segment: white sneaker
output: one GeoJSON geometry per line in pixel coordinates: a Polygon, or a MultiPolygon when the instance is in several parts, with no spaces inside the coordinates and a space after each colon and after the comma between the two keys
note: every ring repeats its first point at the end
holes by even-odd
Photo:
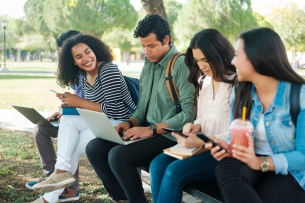
{"type": "MultiPolygon", "coordinates": [[[[39,198],[32,202],[30,203],[44,203],[43,199],[41,198],[43,197],[39,197],[39,198]]],[[[58,201],[55,203],[60,203],[58,201]]]]}

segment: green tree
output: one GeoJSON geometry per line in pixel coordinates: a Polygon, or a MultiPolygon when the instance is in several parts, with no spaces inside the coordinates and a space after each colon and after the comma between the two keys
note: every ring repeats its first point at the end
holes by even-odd
{"type": "MultiPolygon", "coordinates": [[[[5,21],[3,20],[7,21],[7,25],[5,35],[6,33],[6,56],[8,56],[11,54],[18,55],[19,52],[20,54],[20,50],[15,46],[22,40],[20,39],[23,35],[28,34],[34,34],[33,30],[24,19],[18,19],[9,17],[11,16],[4,15],[0,17],[0,22],[5,21]]],[[[0,38],[0,58],[3,58],[3,40],[4,34],[1,29],[0,38]]],[[[19,58],[17,55],[17,61],[19,58]]],[[[2,30],[2,25],[1,28],[2,30]]]]}
{"type": "Polygon", "coordinates": [[[102,36],[104,32],[110,30],[115,27],[132,28],[136,22],[137,18],[137,14],[133,7],[129,2],[129,0],[90,0],[82,1],[72,0],[68,1],[64,0],[28,0],[24,7],[26,17],[30,25],[40,34],[46,37],[53,37],[55,43],[55,39],[66,30],[73,29],[77,30],[100,37],[102,36]]]}
{"type": "Polygon", "coordinates": [[[163,0],[141,0],[141,3],[143,7],[148,15],[153,14],[157,14],[161,15],[164,19],[168,20],[166,11],[165,10],[164,3],[163,5],[163,0]]]}
{"type": "Polygon", "coordinates": [[[176,35],[176,33],[174,31],[174,24],[176,21],[178,17],[178,15],[182,8],[182,4],[178,2],[175,0],[164,0],[165,12],[166,10],[168,20],[170,27],[171,31],[172,43],[173,43],[177,40],[176,35]]]}
{"type": "Polygon", "coordinates": [[[281,37],[285,43],[286,49],[296,52],[298,51],[301,52],[305,51],[305,29],[304,25],[305,19],[305,14],[304,10],[300,9],[296,4],[292,3],[280,8],[274,8],[271,12],[268,18],[275,30],[281,37]]]}
{"type": "Polygon", "coordinates": [[[182,9],[174,26],[175,33],[179,33],[179,35],[177,34],[178,41],[180,45],[179,48],[186,49],[192,36],[197,32],[205,28],[212,28],[216,29],[226,36],[231,42],[235,41],[240,33],[243,31],[257,26],[257,23],[252,11],[251,6],[251,0],[188,0],[182,9]]]}
{"type": "Polygon", "coordinates": [[[175,0],[149,0],[141,0],[142,5],[146,12],[146,14],[158,14],[160,15],[167,20],[170,26],[171,32],[172,41],[173,43],[176,39],[173,27],[174,23],[177,19],[179,13],[182,8],[182,4],[178,2],[175,0]]]}
{"type": "Polygon", "coordinates": [[[260,13],[253,12],[253,15],[256,19],[258,27],[267,27],[273,29],[274,29],[271,23],[267,21],[265,17],[259,14],[260,13]]]}
{"type": "Polygon", "coordinates": [[[123,56],[122,59],[127,62],[128,65],[129,61],[130,49],[135,46],[137,47],[140,45],[139,44],[138,40],[133,37],[133,29],[128,29],[116,28],[109,32],[105,33],[102,37],[102,39],[109,47],[114,48],[119,48],[122,52],[123,56]]]}
{"type": "MultiPolygon", "coordinates": [[[[53,52],[51,55],[54,56],[54,51],[59,48],[56,45],[56,40],[62,33],[71,28],[69,21],[67,19],[70,13],[69,6],[66,1],[62,0],[43,0],[45,1],[37,0],[27,0],[24,6],[24,10],[28,24],[35,30],[35,34],[39,42],[43,43],[43,45],[40,45],[33,40],[32,35],[34,34],[30,33],[26,36],[22,37],[17,47],[25,50],[30,51],[37,50],[40,54],[43,49],[47,49],[53,52]],[[38,37],[40,35],[42,37],[38,37]]],[[[56,58],[52,57],[52,61],[56,58]]]]}
{"type": "Polygon", "coordinates": [[[130,3],[129,0],[91,0],[83,1],[76,1],[76,5],[71,7],[71,15],[69,16],[69,20],[74,29],[83,30],[84,32],[92,34],[96,36],[101,37],[106,31],[110,31],[114,28],[130,29],[134,27],[138,17],[137,13],[134,8],[130,3]]]}

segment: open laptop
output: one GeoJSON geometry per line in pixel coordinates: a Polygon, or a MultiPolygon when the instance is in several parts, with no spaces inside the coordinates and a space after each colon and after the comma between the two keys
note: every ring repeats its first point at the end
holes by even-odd
{"type": "Polygon", "coordinates": [[[40,114],[33,108],[18,106],[12,105],[13,107],[29,120],[34,124],[41,125],[39,126],[54,127],[58,127],[59,125],[59,123],[57,119],[53,119],[50,121],[49,121],[40,114]]]}
{"type": "Polygon", "coordinates": [[[106,115],[106,114],[99,112],[76,108],[79,113],[85,121],[94,135],[99,138],[114,142],[120,144],[125,145],[127,145],[143,140],[148,138],[142,138],[134,140],[125,140],[122,138],[122,134],[118,133],[113,126],[106,115]]]}

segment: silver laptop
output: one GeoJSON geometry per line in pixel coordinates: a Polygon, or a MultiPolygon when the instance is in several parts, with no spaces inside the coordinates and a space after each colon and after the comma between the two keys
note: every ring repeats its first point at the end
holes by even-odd
{"type": "Polygon", "coordinates": [[[122,138],[122,134],[118,133],[113,126],[106,115],[106,114],[99,112],[76,108],[79,113],[85,121],[94,135],[99,138],[103,139],[120,144],[125,145],[127,145],[143,140],[148,138],[144,138],[133,140],[125,140],[122,138]]]}
{"type": "Polygon", "coordinates": [[[33,108],[18,106],[12,105],[13,107],[29,120],[34,124],[41,125],[39,126],[54,127],[58,127],[59,125],[59,123],[57,119],[55,119],[55,118],[50,121],[49,121],[40,114],[33,108]]]}

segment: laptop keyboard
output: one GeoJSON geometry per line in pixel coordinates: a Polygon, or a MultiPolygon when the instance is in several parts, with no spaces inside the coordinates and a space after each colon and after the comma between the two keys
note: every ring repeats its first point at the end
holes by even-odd
{"type": "MultiPolygon", "coordinates": [[[[125,139],[123,139],[123,133],[119,132],[118,134],[119,134],[122,140],[126,142],[127,141],[134,141],[130,139],[131,138],[125,139]]],[[[141,138],[135,138],[137,139],[133,139],[136,140],[141,138]]]]}

